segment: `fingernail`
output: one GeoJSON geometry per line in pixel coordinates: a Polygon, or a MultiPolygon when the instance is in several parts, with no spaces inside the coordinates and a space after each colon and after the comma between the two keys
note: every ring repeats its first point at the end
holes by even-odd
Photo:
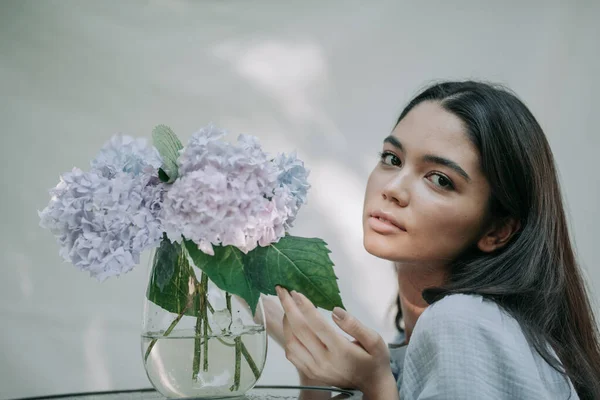
{"type": "Polygon", "coordinates": [[[333,310],[332,317],[337,320],[340,321],[344,319],[346,317],[347,313],[346,311],[339,307],[335,307],[333,310]]]}
{"type": "Polygon", "coordinates": [[[281,287],[278,285],[275,287],[277,295],[279,296],[281,293],[281,287]]]}
{"type": "Polygon", "coordinates": [[[296,291],[292,291],[291,293],[292,297],[296,303],[299,306],[303,304],[303,302],[300,295],[296,291]]]}

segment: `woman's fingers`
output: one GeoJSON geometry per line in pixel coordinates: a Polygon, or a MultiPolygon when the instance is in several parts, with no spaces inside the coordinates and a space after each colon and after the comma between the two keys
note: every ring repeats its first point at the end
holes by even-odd
{"type": "Polygon", "coordinates": [[[335,321],[342,329],[357,341],[352,342],[336,332],[334,328],[325,320],[311,302],[304,296],[295,292],[291,294],[283,288],[276,287],[277,293],[285,313],[282,324],[284,333],[286,356],[298,369],[301,375],[313,379],[317,378],[326,385],[342,387],[366,387],[371,384],[377,385],[373,377],[381,375],[382,371],[389,371],[389,352],[385,343],[379,335],[339,308],[334,309],[335,321]],[[331,346],[325,345],[331,342],[331,346]]]}
{"type": "Polygon", "coordinates": [[[292,291],[291,294],[298,308],[304,317],[308,325],[320,341],[328,348],[332,349],[339,340],[339,336],[334,329],[318,311],[311,301],[302,294],[298,292],[292,291]]]}
{"type": "Polygon", "coordinates": [[[287,319],[293,331],[294,336],[308,349],[316,360],[319,361],[323,353],[327,349],[325,345],[317,336],[313,330],[311,325],[308,324],[304,314],[299,308],[297,303],[285,289],[278,287],[276,289],[285,313],[284,319],[287,319]]]}
{"type": "Polygon", "coordinates": [[[367,327],[351,315],[344,310],[336,306],[333,311],[332,318],[340,328],[354,338],[369,354],[373,355],[383,350],[387,349],[387,346],[379,334],[373,330],[367,327]]]}
{"type": "Polygon", "coordinates": [[[300,372],[305,374],[315,362],[309,350],[297,338],[292,331],[292,328],[285,315],[282,323],[285,342],[285,346],[284,346],[286,357],[300,372]]]}

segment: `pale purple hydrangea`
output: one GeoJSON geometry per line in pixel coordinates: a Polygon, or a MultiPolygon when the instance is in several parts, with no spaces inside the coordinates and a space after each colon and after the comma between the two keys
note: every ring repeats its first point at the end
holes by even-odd
{"type": "Polygon", "coordinates": [[[124,172],[129,173],[135,176],[142,174],[146,174],[155,175],[157,170],[162,164],[162,160],[157,149],[153,146],[149,146],[145,138],[135,138],[128,136],[119,134],[112,137],[101,149],[96,157],[91,163],[92,170],[96,170],[104,177],[110,178],[120,172],[124,172]]]}
{"type": "Polygon", "coordinates": [[[60,246],[60,255],[66,260],[100,280],[126,273],[139,263],[140,253],[147,248],[157,245],[161,239],[162,231],[158,217],[162,184],[150,184],[151,176],[138,177],[122,172],[118,173],[111,179],[101,176],[95,171],[85,172],[75,167],[72,171],[63,175],[59,184],[50,191],[52,198],[49,204],[39,215],[41,220],[40,225],[50,230],[55,236],[60,246]]]}
{"type": "Polygon", "coordinates": [[[191,136],[186,147],[182,150],[178,162],[178,173],[180,176],[190,172],[202,169],[205,163],[205,157],[210,153],[219,156],[216,153],[220,152],[223,147],[223,142],[220,140],[226,135],[226,131],[219,129],[213,125],[209,125],[191,136]]]}
{"type": "Polygon", "coordinates": [[[214,254],[212,245],[232,245],[247,253],[259,245],[264,247],[284,237],[289,219],[294,217],[303,198],[302,189],[306,188],[295,180],[297,163],[283,160],[281,165],[290,168],[283,168],[272,160],[262,149],[257,139],[247,135],[239,135],[237,143],[231,144],[221,140],[225,133],[212,125],[195,133],[179,158],[179,176],[165,195],[162,218],[164,230],[171,241],[181,241],[183,237],[195,242],[204,253],[214,254]]]}
{"type": "Polygon", "coordinates": [[[302,161],[291,155],[280,154],[274,160],[262,150],[257,138],[241,134],[235,144],[222,141],[225,132],[211,125],[194,134],[178,160],[179,176],[172,185],[159,183],[157,172],[162,163],[159,153],[153,146],[147,146],[145,140],[117,135],[106,144],[92,162],[92,171],[86,172],[76,169],[62,176],[59,185],[51,190],[52,200],[40,214],[42,226],[52,231],[61,247],[60,254],[67,260],[101,280],[127,272],[137,264],[142,251],[158,244],[165,232],[169,240],[181,242],[183,238],[195,241],[206,254],[214,254],[213,245],[232,245],[247,253],[258,245],[265,246],[278,241],[291,226],[301,205],[305,203],[309,186],[307,181],[308,173],[302,161]]]}
{"type": "Polygon", "coordinates": [[[60,254],[66,260],[100,280],[128,272],[139,262],[141,252],[158,244],[163,234],[159,216],[164,186],[158,179],[157,170],[161,163],[157,150],[143,141],[117,135],[106,144],[92,163],[92,171],[85,172],[77,168],[63,175],[58,185],[50,191],[52,198],[47,207],[39,213],[41,226],[50,230],[55,236],[60,246],[60,254]]]}

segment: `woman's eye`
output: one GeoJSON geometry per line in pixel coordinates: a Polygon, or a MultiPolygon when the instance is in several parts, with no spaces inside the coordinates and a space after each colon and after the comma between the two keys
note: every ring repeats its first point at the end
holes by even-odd
{"type": "Polygon", "coordinates": [[[393,166],[401,166],[402,163],[399,157],[398,158],[395,154],[386,151],[386,152],[379,153],[381,161],[383,164],[393,166]]]}
{"type": "Polygon", "coordinates": [[[450,179],[442,175],[438,174],[434,174],[430,175],[430,180],[436,185],[444,189],[450,190],[454,189],[454,186],[450,180],[450,179]]]}

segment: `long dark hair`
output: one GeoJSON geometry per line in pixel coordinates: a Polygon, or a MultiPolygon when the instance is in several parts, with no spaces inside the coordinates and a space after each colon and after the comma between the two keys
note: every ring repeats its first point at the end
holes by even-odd
{"type": "MultiPolygon", "coordinates": [[[[407,105],[398,119],[398,123],[417,105],[425,101],[435,101],[463,121],[468,137],[480,152],[481,168],[490,185],[489,214],[495,218],[511,217],[520,221],[520,229],[503,248],[492,253],[484,253],[473,248],[451,263],[449,281],[442,287],[425,289],[422,297],[430,304],[449,294],[460,293],[478,294],[493,300],[509,313],[519,322],[528,341],[553,368],[570,378],[581,399],[600,399],[600,347],[597,328],[581,273],[578,267],[569,237],[559,183],[551,150],[541,127],[528,109],[512,92],[502,87],[480,82],[467,81],[438,83],[424,90],[407,105]],[[558,356],[558,361],[548,348],[548,343],[558,356]]],[[[402,314],[398,297],[397,304],[396,326],[401,331],[402,314]]]]}

